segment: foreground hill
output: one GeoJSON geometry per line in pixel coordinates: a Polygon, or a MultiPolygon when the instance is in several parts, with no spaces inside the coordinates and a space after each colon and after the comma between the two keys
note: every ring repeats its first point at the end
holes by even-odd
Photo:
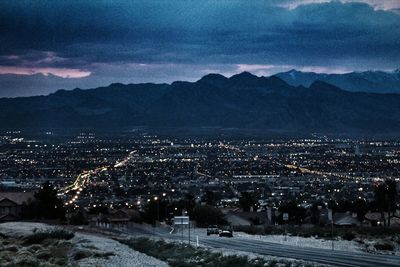
{"type": "Polygon", "coordinates": [[[167,263],[133,250],[117,241],[107,237],[83,233],[75,233],[60,227],[53,226],[41,223],[25,222],[9,222],[0,224],[0,266],[7,267],[25,266],[40,267],[53,267],[60,266],[73,267],[95,266],[104,267],[109,266],[132,267],[169,267],[167,263]]]}
{"type": "Polygon", "coordinates": [[[91,128],[107,130],[114,129],[127,129],[138,126],[155,127],[215,127],[249,129],[260,129],[273,132],[298,133],[309,133],[314,132],[327,133],[374,134],[400,134],[400,94],[383,94],[347,92],[325,82],[315,81],[308,88],[301,86],[292,86],[277,77],[258,77],[246,72],[228,78],[217,74],[210,74],[195,82],[175,82],[171,84],[113,84],[107,87],[87,90],[60,91],[47,96],[0,99],[0,128],[6,129],[91,128]]]}

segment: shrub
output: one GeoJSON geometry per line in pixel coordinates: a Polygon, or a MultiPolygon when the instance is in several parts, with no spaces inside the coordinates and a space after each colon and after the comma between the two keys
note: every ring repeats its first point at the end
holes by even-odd
{"type": "Polygon", "coordinates": [[[96,258],[103,258],[107,259],[113,256],[115,256],[115,253],[111,252],[97,252],[92,255],[96,258]]]}
{"type": "Polygon", "coordinates": [[[49,239],[60,239],[69,240],[73,238],[74,237],[74,233],[65,230],[59,229],[61,230],[54,230],[46,232],[38,232],[33,234],[26,237],[25,236],[24,244],[29,244],[27,245],[34,244],[41,244],[44,240],[49,239]]]}
{"type": "Polygon", "coordinates": [[[40,245],[34,244],[30,246],[29,245],[28,250],[31,252],[35,252],[40,250],[44,248],[40,245]]]}
{"type": "Polygon", "coordinates": [[[81,250],[77,251],[74,255],[74,260],[79,260],[90,257],[92,254],[88,251],[81,250]]]}
{"type": "Polygon", "coordinates": [[[39,252],[36,256],[38,259],[42,259],[47,260],[51,258],[53,256],[47,251],[43,251],[39,252]]]}
{"type": "Polygon", "coordinates": [[[68,262],[68,259],[66,258],[56,258],[52,261],[54,261],[54,264],[61,266],[66,266],[68,262]]]}
{"type": "Polygon", "coordinates": [[[377,243],[374,245],[375,249],[380,250],[393,251],[394,249],[394,248],[393,244],[385,242],[380,242],[382,243],[377,243]]]}
{"type": "Polygon", "coordinates": [[[34,267],[39,266],[39,264],[38,260],[33,258],[28,257],[24,257],[26,258],[18,259],[15,261],[15,265],[11,265],[13,266],[24,267],[34,267]]]}
{"type": "Polygon", "coordinates": [[[355,235],[354,233],[350,232],[345,232],[342,236],[343,239],[349,241],[353,240],[356,236],[355,235]]]}
{"type": "Polygon", "coordinates": [[[18,247],[14,245],[9,245],[11,246],[7,246],[2,249],[6,251],[16,252],[18,251],[18,247]]]}
{"type": "Polygon", "coordinates": [[[271,263],[262,258],[250,259],[245,256],[239,256],[235,255],[225,256],[217,252],[212,252],[208,250],[200,248],[195,248],[191,246],[174,243],[169,243],[162,241],[156,241],[145,238],[135,238],[137,239],[123,240],[119,241],[138,251],[167,262],[172,267],[188,267],[195,266],[204,267],[208,266],[231,267],[257,267],[270,266],[271,263]]]}

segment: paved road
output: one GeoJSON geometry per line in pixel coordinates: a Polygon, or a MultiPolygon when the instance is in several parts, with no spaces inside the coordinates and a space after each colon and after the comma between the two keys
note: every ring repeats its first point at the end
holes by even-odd
{"type": "MultiPolygon", "coordinates": [[[[337,266],[360,267],[400,267],[400,256],[375,254],[359,252],[335,251],[328,249],[304,247],[275,243],[256,239],[252,240],[245,238],[236,236],[233,238],[222,238],[215,236],[209,236],[201,235],[200,243],[210,247],[221,248],[255,253],[263,255],[275,256],[285,258],[289,258],[337,266]]],[[[168,239],[181,240],[182,237],[179,231],[174,234],[169,234],[169,229],[163,228],[155,228],[138,226],[123,231],[130,234],[137,235],[142,235],[155,236],[168,239]]],[[[188,242],[187,231],[183,237],[185,242],[188,242]]],[[[195,244],[195,237],[193,233],[191,239],[192,244],[195,244]]]]}
{"type": "Polygon", "coordinates": [[[209,246],[220,248],[226,248],[230,249],[256,253],[266,255],[276,256],[286,258],[292,258],[302,260],[334,265],[337,266],[366,266],[371,267],[382,266],[400,266],[400,257],[396,256],[377,255],[364,253],[339,251],[332,251],[327,249],[309,248],[280,244],[258,240],[250,240],[238,237],[238,238],[213,238],[203,238],[202,243],[209,246]]]}

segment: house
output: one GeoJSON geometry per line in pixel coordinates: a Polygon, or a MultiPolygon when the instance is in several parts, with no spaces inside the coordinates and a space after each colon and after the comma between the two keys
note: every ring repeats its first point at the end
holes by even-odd
{"type": "Polygon", "coordinates": [[[240,226],[261,225],[265,225],[270,223],[267,218],[267,214],[265,211],[261,212],[244,212],[234,211],[230,211],[225,213],[225,217],[229,224],[233,226],[240,226]]]}
{"type": "MultiPolygon", "coordinates": [[[[384,212],[384,217],[382,220],[381,213],[379,212],[368,212],[365,216],[365,223],[370,226],[381,226],[386,225],[384,224],[388,222],[388,216],[387,212],[384,212]]],[[[396,212],[395,216],[391,216],[390,219],[390,227],[400,227],[400,217],[399,217],[397,212],[396,212]]]]}
{"type": "Polygon", "coordinates": [[[130,221],[140,220],[140,215],[138,211],[137,210],[122,208],[123,209],[114,210],[110,211],[110,214],[99,214],[98,213],[97,218],[92,218],[94,219],[93,223],[97,225],[102,224],[108,224],[112,227],[117,227],[126,226],[128,225],[130,221]]]}
{"type": "Polygon", "coordinates": [[[12,221],[19,220],[20,218],[23,203],[28,203],[32,198],[33,200],[34,193],[32,192],[0,192],[0,222],[8,221],[12,221]]]}
{"type": "Polygon", "coordinates": [[[343,213],[334,213],[333,218],[334,216],[334,225],[338,227],[346,227],[359,226],[360,224],[355,215],[349,212],[345,212],[343,213]]]}

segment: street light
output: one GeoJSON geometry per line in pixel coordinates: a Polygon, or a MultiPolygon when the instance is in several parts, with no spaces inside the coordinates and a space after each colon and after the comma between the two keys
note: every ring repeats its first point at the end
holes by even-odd
{"type": "Polygon", "coordinates": [[[157,204],[157,221],[159,222],[160,221],[159,216],[159,203],[158,198],[156,195],[154,198],[154,202],[155,200],[157,204]]]}

